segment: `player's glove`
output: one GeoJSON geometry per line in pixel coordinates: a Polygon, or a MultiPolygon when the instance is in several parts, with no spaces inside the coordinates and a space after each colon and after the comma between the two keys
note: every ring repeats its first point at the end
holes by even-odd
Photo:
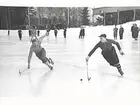
{"type": "Polygon", "coordinates": [[[50,29],[47,29],[47,32],[50,32],[50,29]]]}
{"type": "Polygon", "coordinates": [[[125,54],[121,51],[123,50],[121,50],[119,51],[121,55],[123,55],[125,54]]]}
{"type": "Polygon", "coordinates": [[[89,57],[90,56],[86,57],[85,61],[86,60],[87,63],[89,59],[89,57]]]}
{"type": "Polygon", "coordinates": [[[48,36],[49,36],[49,32],[47,31],[45,35],[48,36]]]}

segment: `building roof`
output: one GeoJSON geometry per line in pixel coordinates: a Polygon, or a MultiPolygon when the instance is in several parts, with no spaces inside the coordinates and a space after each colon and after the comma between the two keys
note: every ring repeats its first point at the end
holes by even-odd
{"type": "Polygon", "coordinates": [[[135,6],[137,7],[105,7],[97,8],[93,8],[93,13],[94,15],[104,13],[102,12],[109,13],[113,12],[122,11],[133,10],[140,9],[140,6],[135,6]]]}

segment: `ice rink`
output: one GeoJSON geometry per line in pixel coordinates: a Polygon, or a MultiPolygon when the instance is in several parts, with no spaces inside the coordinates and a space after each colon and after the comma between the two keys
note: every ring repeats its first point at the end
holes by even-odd
{"type": "MultiPolygon", "coordinates": [[[[131,26],[131,22],[130,24],[124,24],[124,40],[117,40],[120,44],[125,54],[124,56],[121,56],[118,51],[117,47],[115,47],[117,51],[124,73],[124,77],[121,77],[116,68],[110,66],[104,59],[101,54],[101,50],[97,49],[90,59],[89,62],[89,74],[92,79],[88,82],[86,78],[86,67],[85,58],[89,52],[99,40],[98,36],[102,33],[106,33],[108,38],[113,38],[113,26],[103,27],[104,26],[92,27],[88,27],[85,29],[86,33],[85,39],[78,39],[80,28],[68,29],[67,32],[67,37],[65,40],[63,37],[63,30],[58,31],[58,35],[57,39],[55,39],[53,31],[50,32],[50,36],[44,39],[42,45],[47,51],[47,56],[52,58],[55,63],[53,71],[50,71],[46,65],[42,64],[42,62],[33,54],[31,62],[31,69],[27,70],[21,75],[18,74],[19,70],[27,69],[27,62],[29,50],[31,43],[29,42],[28,31],[23,31],[23,37],[22,41],[19,41],[16,30],[10,32],[10,36],[7,36],[7,30],[0,30],[0,105],[140,105],[140,39],[136,41],[131,38],[131,34],[130,30],[131,26]],[[84,81],[80,82],[81,77],[84,81]]],[[[46,31],[41,31],[42,36],[46,31]]]]}

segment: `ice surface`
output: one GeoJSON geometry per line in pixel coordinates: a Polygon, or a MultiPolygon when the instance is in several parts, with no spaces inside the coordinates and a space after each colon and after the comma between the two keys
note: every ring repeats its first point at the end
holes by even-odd
{"type": "MultiPolygon", "coordinates": [[[[117,40],[120,44],[125,54],[124,56],[121,56],[117,50],[123,70],[125,74],[122,79],[116,68],[110,66],[102,57],[100,49],[96,50],[92,56],[89,61],[89,74],[92,78],[89,83],[86,79],[86,69],[85,58],[89,52],[99,40],[98,36],[102,33],[106,33],[108,38],[113,38],[113,26],[105,26],[90,27],[85,29],[86,33],[85,39],[78,39],[80,28],[67,29],[67,37],[65,40],[63,37],[63,30],[58,31],[58,37],[59,38],[55,39],[53,31],[50,32],[50,36],[45,38],[42,45],[47,51],[47,56],[52,58],[55,63],[54,70],[50,71],[33,53],[31,64],[31,69],[26,71],[21,75],[18,74],[19,69],[25,69],[27,66],[27,60],[29,49],[31,43],[29,42],[28,31],[23,31],[23,38],[20,42],[17,35],[17,30],[11,31],[9,38],[7,35],[7,30],[0,30],[0,105],[27,105],[31,104],[36,105],[74,105],[140,105],[140,40],[135,41],[131,38],[131,34],[130,30],[132,22],[123,25],[125,30],[124,33],[124,40],[117,40]],[[82,77],[83,82],[79,82],[82,77]]],[[[42,29],[41,35],[46,32],[42,29]]],[[[138,22],[137,22],[139,27],[139,20],[138,22]]]]}

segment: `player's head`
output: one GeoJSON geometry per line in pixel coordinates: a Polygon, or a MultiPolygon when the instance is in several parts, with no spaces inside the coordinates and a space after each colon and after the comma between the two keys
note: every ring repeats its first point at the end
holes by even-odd
{"type": "Polygon", "coordinates": [[[36,27],[34,26],[31,27],[34,29],[36,29],[36,27]]]}
{"type": "Polygon", "coordinates": [[[106,40],[106,36],[107,38],[106,34],[102,34],[98,37],[100,37],[100,41],[103,42],[107,41],[106,40]]]}

